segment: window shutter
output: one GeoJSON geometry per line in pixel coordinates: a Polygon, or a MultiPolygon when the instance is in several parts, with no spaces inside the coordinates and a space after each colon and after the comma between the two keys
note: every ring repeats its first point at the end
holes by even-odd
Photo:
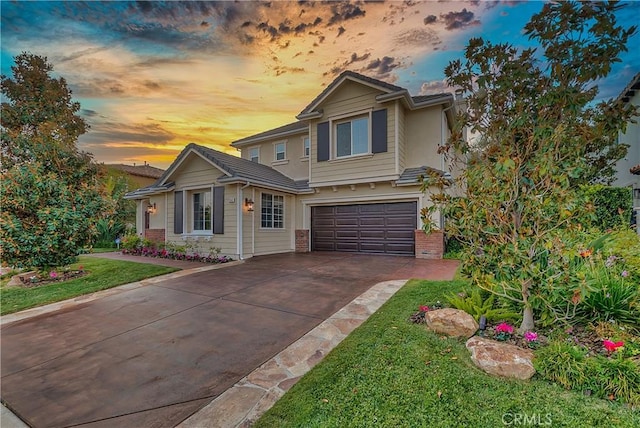
{"type": "Polygon", "coordinates": [[[176,191],[174,194],[174,234],[183,234],[183,191],[176,191]]]}
{"type": "Polygon", "coordinates": [[[381,110],[373,111],[372,114],[372,153],[378,153],[387,152],[387,112],[386,108],[381,110]]]}
{"type": "Polygon", "coordinates": [[[219,187],[214,187],[213,190],[213,234],[224,234],[224,185],[219,187]]]}
{"type": "Polygon", "coordinates": [[[317,125],[317,141],[318,145],[317,154],[317,162],[325,161],[329,161],[329,122],[324,122],[317,125]]]}

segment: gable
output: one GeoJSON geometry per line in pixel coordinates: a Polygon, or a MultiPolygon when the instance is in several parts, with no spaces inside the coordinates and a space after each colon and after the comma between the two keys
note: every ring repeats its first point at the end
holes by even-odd
{"type": "Polygon", "coordinates": [[[176,187],[195,185],[207,185],[217,180],[220,176],[225,175],[224,171],[207,160],[194,151],[189,151],[179,163],[168,170],[169,174],[164,179],[167,181],[175,182],[176,187]]]}

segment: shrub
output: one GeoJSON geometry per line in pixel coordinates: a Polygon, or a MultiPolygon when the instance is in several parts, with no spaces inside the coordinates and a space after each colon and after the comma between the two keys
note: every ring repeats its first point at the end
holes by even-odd
{"type": "Polygon", "coordinates": [[[121,242],[121,248],[124,250],[133,250],[142,246],[142,238],[135,234],[132,234],[124,236],[121,242]]]}
{"type": "Polygon", "coordinates": [[[536,351],[533,361],[534,367],[539,375],[548,380],[559,384],[567,389],[580,389],[585,383],[589,372],[586,359],[586,349],[573,345],[560,340],[554,340],[547,346],[536,351]]]}
{"type": "Polygon", "coordinates": [[[621,353],[620,355],[610,358],[599,356],[588,358],[588,372],[587,381],[584,386],[591,391],[597,397],[602,398],[615,399],[636,406],[640,405],[640,366],[631,359],[623,358],[621,353]]]}
{"type": "Polygon", "coordinates": [[[628,227],[630,224],[633,202],[631,188],[626,188],[614,187],[599,185],[582,186],[582,190],[591,201],[595,209],[595,217],[591,225],[604,231],[615,228],[619,226],[628,227]]]}
{"type": "Polygon", "coordinates": [[[507,308],[500,307],[496,307],[495,296],[476,288],[471,293],[469,296],[463,295],[453,295],[445,296],[450,305],[457,309],[463,310],[473,316],[477,322],[483,314],[488,321],[511,320],[516,320],[520,317],[518,313],[511,311],[507,308]]]}

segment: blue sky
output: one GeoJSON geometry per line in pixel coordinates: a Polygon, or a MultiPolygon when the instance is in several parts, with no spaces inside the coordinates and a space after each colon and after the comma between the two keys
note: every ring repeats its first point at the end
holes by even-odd
{"type": "MultiPolygon", "coordinates": [[[[413,95],[445,92],[444,69],[452,59],[460,58],[469,38],[480,36],[495,42],[509,42],[519,47],[532,46],[522,33],[523,26],[545,4],[540,1],[480,1],[306,2],[101,2],[18,2],[1,0],[1,73],[11,75],[12,57],[24,51],[48,57],[57,75],[64,76],[92,129],[78,140],[81,149],[93,153],[98,161],[108,163],[143,163],[166,167],[186,144],[194,142],[232,153],[236,152],[228,144],[237,139],[294,121],[297,114],[342,71],[349,69],[408,88],[413,95]]],[[[615,97],[640,69],[639,34],[628,45],[635,46],[600,84],[601,97],[615,97]]],[[[628,2],[618,15],[620,24],[632,26],[640,15],[640,2],[628,2]]]]}

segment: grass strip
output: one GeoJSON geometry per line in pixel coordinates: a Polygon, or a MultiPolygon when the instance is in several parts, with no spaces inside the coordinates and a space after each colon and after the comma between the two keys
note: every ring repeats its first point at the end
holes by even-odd
{"type": "Polygon", "coordinates": [[[474,366],[462,340],[442,337],[430,332],[422,325],[413,324],[407,321],[420,305],[444,300],[443,294],[462,291],[468,284],[463,281],[435,282],[412,280],[285,394],[254,426],[259,427],[495,427],[518,425],[537,425],[559,427],[597,426],[618,427],[640,427],[640,414],[621,404],[608,402],[565,390],[558,386],[536,378],[529,381],[520,381],[489,376],[474,366]]]}
{"type": "Polygon", "coordinates": [[[80,256],[78,263],[71,265],[71,269],[77,269],[80,265],[89,273],[82,277],[63,282],[50,284],[34,288],[12,287],[3,286],[0,290],[0,314],[4,315],[30,308],[60,301],[148,278],[176,271],[176,268],[131,262],[80,256]]]}

